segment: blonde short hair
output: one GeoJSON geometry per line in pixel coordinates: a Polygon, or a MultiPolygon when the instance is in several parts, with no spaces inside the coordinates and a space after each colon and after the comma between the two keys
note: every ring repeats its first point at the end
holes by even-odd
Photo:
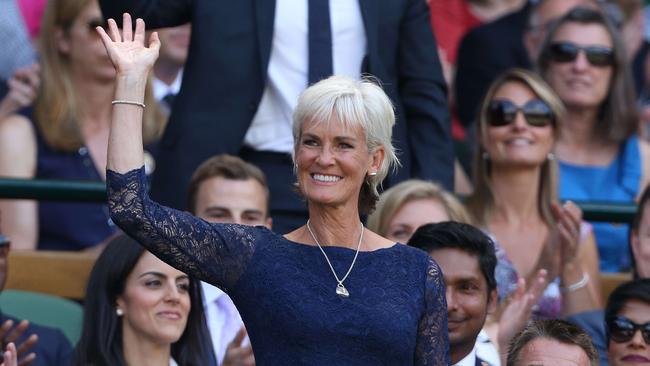
{"type": "Polygon", "coordinates": [[[294,158],[298,148],[303,124],[308,121],[317,121],[321,123],[331,123],[335,116],[337,122],[348,128],[359,126],[365,131],[366,143],[369,151],[373,151],[380,146],[384,147],[385,154],[383,162],[375,176],[367,177],[361,189],[359,200],[360,212],[367,213],[372,211],[379,196],[378,188],[391,169],[395,168],[400,164],[391,141],[393,127],[395,123],[395,114],[391,101],[375,80],[366,77],[360,80],[342,76],[332,76],[307,88],[301,95],[293,115],[294,158]]]}

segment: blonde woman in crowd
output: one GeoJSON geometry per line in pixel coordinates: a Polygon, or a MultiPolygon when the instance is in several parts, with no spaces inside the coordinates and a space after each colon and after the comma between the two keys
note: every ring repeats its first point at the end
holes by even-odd
{"type": "Polygon", "coordinates": [[[548,285],[534,313],[534,318],[555,318],[600,307],[598,257],[594,241],[588,225],[582,224],[580,208],[570,202],[560,205],[557,201],[557,168],[552,151],[561,127],[558,122],[563,112],[562,103],[541,78],[529,71],[515,69],[505,73],[492,84],[481,106],[478,130],[479,145],[475,159],[474,192],[468,199],[467,206],[477,225],[484,228],[495,240],[499,262],[496,273],[500,299],[504,300],[515,290],[518,279],[523,278],[529,283],[543,269],[547,271],[548,285]]]}
{"type": "Polygon", "coordinates": [[[470,221],[465,209],[455,196],[436,183],[413,179],[395,185],[381,194],[375,211],[369,215],[367,223],[369,229],[396,242],[406,243],[418,227],[424,224],[445,221],[456,221],[466,223],[470,221]]]}
{"type": "MultiPolygon", "coordinates": [[[[96,0],[49,0],[45,11],[40,38],[41,87],[31,120],[17,114],[0,123],[0,176],[23,178],[60,179],[99,181],[105,179],[105,172],[109,129],[112,111],[111,102],[115,87],[115,71],[94,27],[105,24],[96,0]]],[[[117,229],[109,219],[107,205],[99,203],[82,203],[40,202],[24,200],[0,200],[0,211],[4,212],[1,230],[11,237],[16,249],[78,250],[94,247],[116,233],[117,229]]],[[[144,116],[143,129],[145,144],[149,145],[158,139],[164,127],[164,119],[149,94],[145,101],[148,106],[144,116]]],[[[148,169],[153,167],[151,154],[147,154],[148,169]]]]}

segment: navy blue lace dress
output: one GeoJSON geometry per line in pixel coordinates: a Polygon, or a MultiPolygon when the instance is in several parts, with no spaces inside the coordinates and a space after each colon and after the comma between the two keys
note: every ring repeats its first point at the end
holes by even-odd
{"type": "MultiPolygon", "coordinates": [[[[442,274],[436,263],[425,253],[401,244],[370,252],[360,252],[356,263],[345,284],[350,293],[350,298],[342,298],[335,294],[336,282],[322,254],[317,247],[293,242],[262,227],[252,227],[230,224],[211,224],[185,213],[162,206],[150,200],[146,192],[146,179],[142,168],[123,174],[108,171],[107,179],[110,214],[114,222],[164,261],[184,272],[219,287],[228,293],[238,308],[247,328],[258,365],[449,365],[445,294],[442,274]]],[[[345,273],[356,251],[341,247],[325,247],[337,273],[345,273]]]]}

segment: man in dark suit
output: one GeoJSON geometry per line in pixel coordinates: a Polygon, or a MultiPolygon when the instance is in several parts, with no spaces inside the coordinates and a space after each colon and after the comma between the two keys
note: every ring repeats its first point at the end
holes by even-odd
{"type": "MultiPolygon", "coordinates": [[[[22,321],[7,315],[0,312],[0,338],[1,342],[0,346],[3,351],[7,343],[14,342],[18,349],[19,365],[42,366],[52,366],[69,365],[71,360],[72,352],[72,348],[69,342],[63,333],[57,329],[32,324],[24,320],[22,321]]],[[[4,288],[8,267],[8,256],[10,241],[0,233],[0,291],[4,288]]]]}
{"type": "Polygon", "coordinates": [[[455,97],[459,119],[463,126],[468,127],[472,125],[477,114],[480,102],[492,81],[502,72],[512,67],[531,68],[531,62],[523,42],[523,35],[531,6],[528,2],[524,7],[519,10],[503,16],[491,22],[475,28],[468,32],[462,40],[458,49],[457,68],[455,79],[455,97]]]}
{"type": "Polygon", "coordinates": [[[124,11],[144,19],[149,29],[192,23],[192,38],[183,82],[162,141],[162,149],[152,187],[152,196],[165,204],[182,208],[184,193],[191,174],[201,161],[220,152],[239,155],[260,167],[268,177],[271,194],[271,211],[276,231],[284,232],[304,223],[305,205],[293,192],[291,117],[298,93],[312,82],[312,73],[318,60],[331,64],[321,75],[340,74],[356,77],[368,72],[378,78],[395,105],[397,116],[393,137],[403,166],[389,179],[391,183],[414,177],[440,181],[447,189],[453,185],[453,155],[445,88],[425,0],[369,0],[345,1],[311,0],[307,1],[261,0],[228,1],[222,0],[101,0],[100,4],[105,17],[119,19],[124,11]],[[317,41],[309,40],[310,28],[317,41]],[[325,11],[308,11],[319,6],[325,11]]]}

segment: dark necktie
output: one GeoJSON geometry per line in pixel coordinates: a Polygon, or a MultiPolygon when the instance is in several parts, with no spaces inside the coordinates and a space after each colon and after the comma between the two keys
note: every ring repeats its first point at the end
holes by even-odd
{"type": "Polygon", "coordinates": [[[308,86],[333,74],[332,57],[332,40],[329,9],[329,0],[309,0],[308,7],[308,46],[309,50],[308,55],[309,59],[308,82],[308,86]]]}
{"type": "Polygon", "coordinates": [[[167,107],[171,110],[172,107],[176,96],[176,94],[172,93],[168,93],[168,94],[164,96],[162,100],[167,107]]]}

